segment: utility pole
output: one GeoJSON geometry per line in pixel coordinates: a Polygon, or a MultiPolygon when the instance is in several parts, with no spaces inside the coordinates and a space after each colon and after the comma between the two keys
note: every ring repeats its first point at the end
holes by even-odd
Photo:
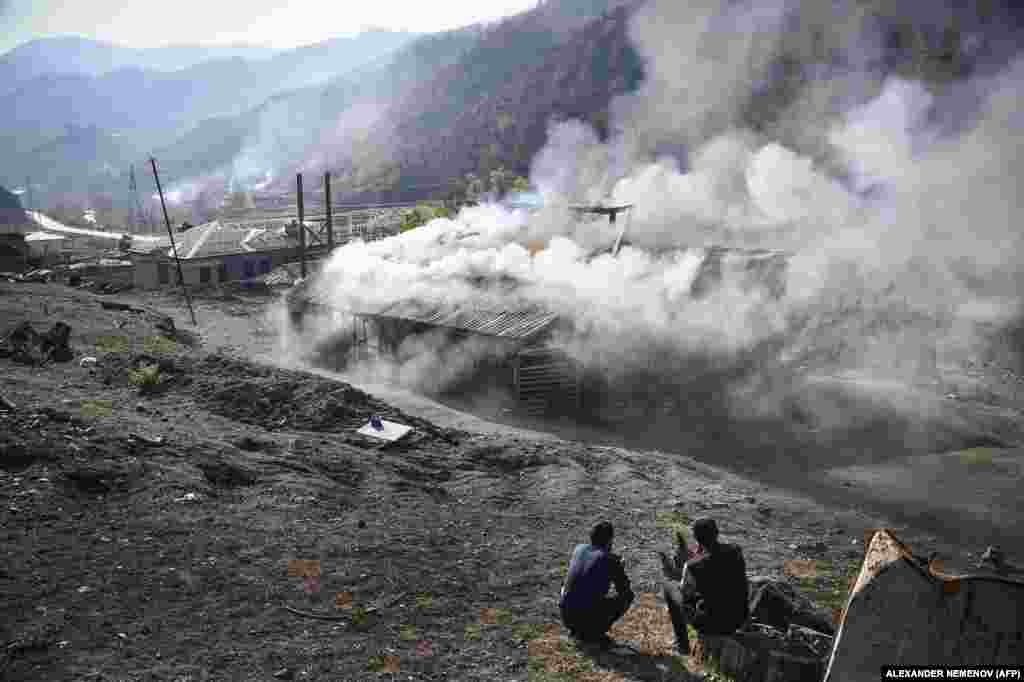
{"type": "Polygon", "coordinates": [[[187,288],[184,280],[179,257],[173,235],[173,231],[171,227],[158,174],[155,158],[151,157],[151,164],[159,195],[165,222],[177,267],[178,276],[187,304],[190,314],[192,325],[196,327],[196,319],[187,288]]]}
{"type": "Polygon", "coordinates": [[[333,251],[334,247],[333,224],[331,201],[331,188],[330,184],[331,178],[331,174],[327,170],[324,177],[325,198],[326,212],[326,224],[328,244],[328,252],[333,251]]]}
{"type": "Polygon", "coordinates": [[[301,276],[304,280],[307,275],[306,259],[304,215],[303,190],[302,174],[298,173],[296,177],[297,185],[298,226],[301,269],[301,276]]]}

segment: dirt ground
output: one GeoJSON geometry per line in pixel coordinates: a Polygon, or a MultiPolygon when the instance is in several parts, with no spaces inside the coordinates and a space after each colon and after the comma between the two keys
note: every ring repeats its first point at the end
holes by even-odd
{"type": "MultiPolygon", "coordinates": [[[[35,368],[0,359],[4,380],[0,393],[17,407],[0,411],[0,599],[2,603],[0,678],[7,680],[629,680],[700,679],[701,672],[668,656],[669,625],[655,597],[661,574],[654,550],[668,550],[671,528],[704,514],[718,517],[725,539],[743,545],[749,573],[788,580],[826,610],[841,604],[850,572],[860,564],[863,529],[887,524],[914,547],[941,552],[950,567],[964,566],[986,547],[957,535],[919,530],[853,496],[848,504],[824,504],[810,496],[736,475],[684,454],[603,443],[598,435],[575,441],[525,428],[538,424],[496,425],[400,391],[379,387],[387,401],[326,377],[276,366],[273,324],[259,313],[268,302],[237,297],[197,300],[197,334],[170,340],[154,327],[154,316],[102,308],[103,297],[57,285],[0,284],[0,333],[25,320],[43,331],[59,319],[71,325],[74,361],[35,368]],[[635,590],[644,595],[613,634],[638,652],[589,656],[570,650],[557,635],[557,597],[571,551],[599,517],[611,520],[635,590]],[[354,433],[373,414],[414,427],[411,438],[386,446],[354,433]],[[813,569],[796,578],[783,569],[789,559],[813,559],[813,569]],[[156,383],[146,384],[146,366],[160,367],[156,383]]],[[[1002,478],[1020,455],[1001,451],[995,456],[974,455],[981,468],[995,467],[1002,478]]],[[[148,296],[143,302],[188,321],[174,297],[148,296]]],[[[875,473],[846,469],[834,488],[875,473]]],[[[1020,503],[1004,492],[1007,515],[1020,503]]],[[[1014,527],[1021,515],[994,521],[1014,527]]],[[[582,435],[565,426],[561,435],[582,435]]]]}

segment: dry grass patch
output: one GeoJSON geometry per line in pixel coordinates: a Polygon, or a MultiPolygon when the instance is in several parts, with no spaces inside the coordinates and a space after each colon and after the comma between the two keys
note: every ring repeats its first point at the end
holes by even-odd
{"type": "Polygon", "coordinates": [[[812,579],[817,578],[819,574],[817,561],[813,560],[792,559],[784,561],[783,568],[783,572],[787,575],[800,579],[812,579]]]}
{"type": "Polygon", "coordinates": [[[337,592],[335,596],[335,604],[336,608],[346,610],[352,610],[354,607],[354,594],[348,591],[337,592]]]}
{"type": "Polygon", "coordinates": [[[372,656],[368,662],[367,669],[372,672],[387,673],[400,673],[400,660],[398,656],[390,655],[384,656],[372,656]]]}
{"type": "Polygon", "coordinates": [[[613,625],[609,635],[615,640],[634,642],[641,654],[656,656],[671,656],[674,639],[674,634],[667,608],[658,604],[657,595],[653,593],[641,593],[622,619],[613,625]]]}
{"type": "Polygon", "coordinates": [[[572,641],[566,641],[561,638],[561,628],[556,624],[549,624],[545,626],[543,635],[530,641],[527,647],[529,659],[528,672],[530,682],[625,682],[625,678],[619,673],[595,670],[592,661],[579,652],[572,641]]]}
{"type": "Polygon", "coordinates": [[[489,608],[482,608],[480,615],[480,623],[483,625],[507,625],[512,623],[513,619],[512,614],[508,611],[503,609],[489,608]]]}

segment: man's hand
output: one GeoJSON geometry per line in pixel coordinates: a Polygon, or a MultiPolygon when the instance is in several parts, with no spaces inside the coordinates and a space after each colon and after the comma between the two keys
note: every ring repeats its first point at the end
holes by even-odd
{"type": "Polygon", "coordinates": [[[662,567],[662,571],[665,578],[676,582],[680,581],[682,577],[682,570],[677,564],[668,557],[665,552],[659,550],[656,552],[660,560],[662,567]]]}

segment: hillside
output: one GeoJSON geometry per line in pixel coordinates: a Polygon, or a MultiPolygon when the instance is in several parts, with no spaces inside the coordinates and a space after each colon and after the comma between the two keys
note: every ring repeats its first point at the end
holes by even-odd
{"type": "MultiPolygon", "coordinates": [[[[171,339],[160,316],[109,309],[99,295],[60,286],[0,282],[0,330],[26,321],[44,331],[58,320],[70,324],[74,360],[34,368],[0,357],[9,407],[0,407],[0,529],[4,550],[0,555],[0,675],[6,680],[377,680],[393,678],[507,681],[587,679],[617,682],[708,679],[680,668],[672,655],[669,616],[657,599],[662,573],[654,550],[671,551],[671,530],[701,516],[715,516],[727,540],[742,545],[750,578],[775,578],[806,595],[827,612],[845,602],[848,579],[861,563],[865,528],[888,526],[921,553],[938,550],[949,572],[962,571],[993,537],[953,523],[936,535],[842,496],[825,502],[733,474],[690,456],[609,444],[588,444],[486,422],[437,406],[410,406],[328,378],[250,361],[256,347],[277,347],[256,302],[211,297],[195,301],[201,327],[171,339]],[[597,519],[610,519],[638,600],[610,634],[635,651],[600,655],[559,643],[557,600],[571,553],[597,519]],[[411,436],[385,446],[354,432],[374,414],[414,427],[411,436]],[[159,364],[161,380],[151,392],[132,385],[133,366],[159,364]],[[315,579],[305,578],[295,560],[315,562],[315,579]]],[[[132,301],[185,320],[180,300],[152,297],[132,301]]],[[[728,460],[726,445],[692,451],[728,460]]],[[[975,465],[969,475],[974,482],[996,471],[975,465]]]]}
{"type": "Polygon", "coordinates": [[[560,43],[530,24],[536,17],[524,17],[521,23],[505,22],[464,58],[421,87],[396,114],[396,120],[388,122],[395,137],[395,161],[401,164],[401,183],[422,184],[470,172],[484,175],[501,166],[520,175],[528,174],[531,157],[545,144],[549,119],[581,118],[607,132],[609,102],[616,96],[634,90],[643,79],[643,65],[628,39],[629,9],[620,6],[594,20],[560,43]],[[531,41],[523,44],[523,35],[531,41]]]}
{"type": "MultiPolygon", "coordinates": [[[[355,98],[350,111],[357,111],[359,101],[372,103],[371,126],[359,116],[360,136],[321,137],[317,148],[304,156],[305,167],[329,167],[336,172],[338,196],[405,199],[445,193],[449,182],[471,171],[485,178],[491,170],[502,167],[519,175],[527,175],[532,157],[546,144],[549,121],[575,117],[589,122],[602,137],[607,135],[615,98],[640,89],[651,54],[638,52],[630,32],[631,19],[643,3],[550,2],[487,28],[467,52],[406,92],[396,88],[383,108],[379,96],[355,98]]],[[[909,11],[865,0],[845,9],[824,9],[811,2],[802,3],[774,40],[764,82],[727,100],[723,111],[711,113],[702,126],[707,131],[735,126],[752,128],[820,158],[827,144],[822,130],[792,125],[804,117],[792,109],[817,100],[825,113],[845,100],[833,94],[847,88],[846,97],[870,98],[888,73],[923,80],[937,91],[971,76],[994,72],[1010,60],[1021,43],[1013,30],[1021,18],[997,2],[970,8],[946,8],[927,21],[909,11]],[[872,46],[851,43],[858,25],[872,46]]],[[[655,144],[685,160],[683,139],[655,144]]],[[[738,33],[722,32],[723,50],[730,40],[743,41],[742,24],[738,33]]],[[[686,83],[685,69],[669,78],[686,83]]]]}

